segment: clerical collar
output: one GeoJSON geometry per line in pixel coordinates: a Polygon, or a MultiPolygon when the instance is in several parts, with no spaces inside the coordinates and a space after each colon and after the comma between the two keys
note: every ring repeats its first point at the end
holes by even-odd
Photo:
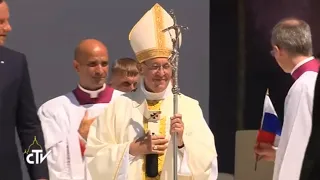
{"type": "Polygon", "coordinates": [[[317,72],[319,71],[320,63],[318,60],[314,59],[314,57],[311,58],[311,57],[299,63],[291,74],[295,81],[296,80],[303,74],[308,71],[317,72]]]}
{"type": "Polygon", "coordinates": [[[172,94],[172,85],[170,81],[167,87],[164,91],[157,93],[150,92],[146,90],[143,79],[140,82],[140,87],[142,91],[146,97],[147,100],[162,100],[166,98],[167,96],[172,94]]]}
{"type": "Polygon", "coordinates": [[[104,84],[102,88],[98,90],[94,91],[87,90],[82,87],[79,84],[77,88],[73,90],[73,93],[78,101],[80,105],[92,104],[103,103],[108,103],[111,101],[114,89],[104,84]]]}
{"type": "Polygon", "coordinates": [[[291,72],[291,75],[301,66],[306,63],[314,59],[314,57],[312,56],[310,57],[305,59],[300,62],[295,66],[291,72]]]}
{"type": "Polygon", "coordinates": [[[97,98],[100,92],[101,92],[106,88],[106,84],[103,84],[103,87],[97,90],[93,91],[85,89],[80,85],[78,85],[78,88],[82,91],[90,95],[91,98],[97,98]]]}

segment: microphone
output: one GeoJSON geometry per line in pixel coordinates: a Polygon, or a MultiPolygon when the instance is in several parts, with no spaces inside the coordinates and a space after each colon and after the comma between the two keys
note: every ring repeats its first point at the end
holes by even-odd
{"type": "MultiPolygon", "coordinates": [[[[158,154],[147,154],[146,157],[146,162],[145,166],[146,174],[148,177],[156,177],[158,174],[158,154]]],[[[151,134],[154,135],[154,133],[151,134]]]]}

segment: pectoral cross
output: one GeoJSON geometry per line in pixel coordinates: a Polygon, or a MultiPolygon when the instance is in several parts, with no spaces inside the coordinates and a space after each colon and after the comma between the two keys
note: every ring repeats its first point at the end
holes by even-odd
{"type": "Polygon", "coordinates": [[[150,112],[149,110],[150,114],[150,120],[152,121],[156,121],[160,120],[160,117],[161,111],[156,110],[156,111],[151,110],[150,112]]]}

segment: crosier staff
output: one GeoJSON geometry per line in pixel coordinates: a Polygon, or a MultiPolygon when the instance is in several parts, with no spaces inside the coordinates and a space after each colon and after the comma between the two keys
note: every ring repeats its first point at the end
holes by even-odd
{"type": "MultiPolygon", "coordinates": [[[[168,31],[172,40],[173,48],[171,55],[169,58],[169,61],[172,67],[173,75],[172,80],[173,80],[172,84],[173,86],[172,91],[174,96],[173,98],[174,108],[173,110],[174,114],[178,114],[178,96],[180,93],[180,89],[178,83],[178,71],[179,55],[180,39],[181,29],[187,30],[189,28],[177,24],[177,21],[173,10],[169,10],[171,11],[169,13],[173,20],[173,25],[163,30],[163,32],[164,32],[168,31]],[[172,37],[170,30],[174,30],[175,37],[172,37]]],[[[173,140],[173,164],[173,173],[174,175],[173,180],[177,180],[178,179],[177,170],[177,135],[175,132],[172,136],[173,140]]]]}

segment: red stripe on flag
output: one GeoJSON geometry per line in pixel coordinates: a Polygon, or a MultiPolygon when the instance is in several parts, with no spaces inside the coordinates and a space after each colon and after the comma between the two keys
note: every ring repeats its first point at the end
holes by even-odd
{"type": "Polygon", "coordinates": [[[275,136],[277,136],[273,133],[268,132],[261,130],[258,131],[257,142],[260,143],[266,143],[273,144],[275,140],[275,136]]]}

